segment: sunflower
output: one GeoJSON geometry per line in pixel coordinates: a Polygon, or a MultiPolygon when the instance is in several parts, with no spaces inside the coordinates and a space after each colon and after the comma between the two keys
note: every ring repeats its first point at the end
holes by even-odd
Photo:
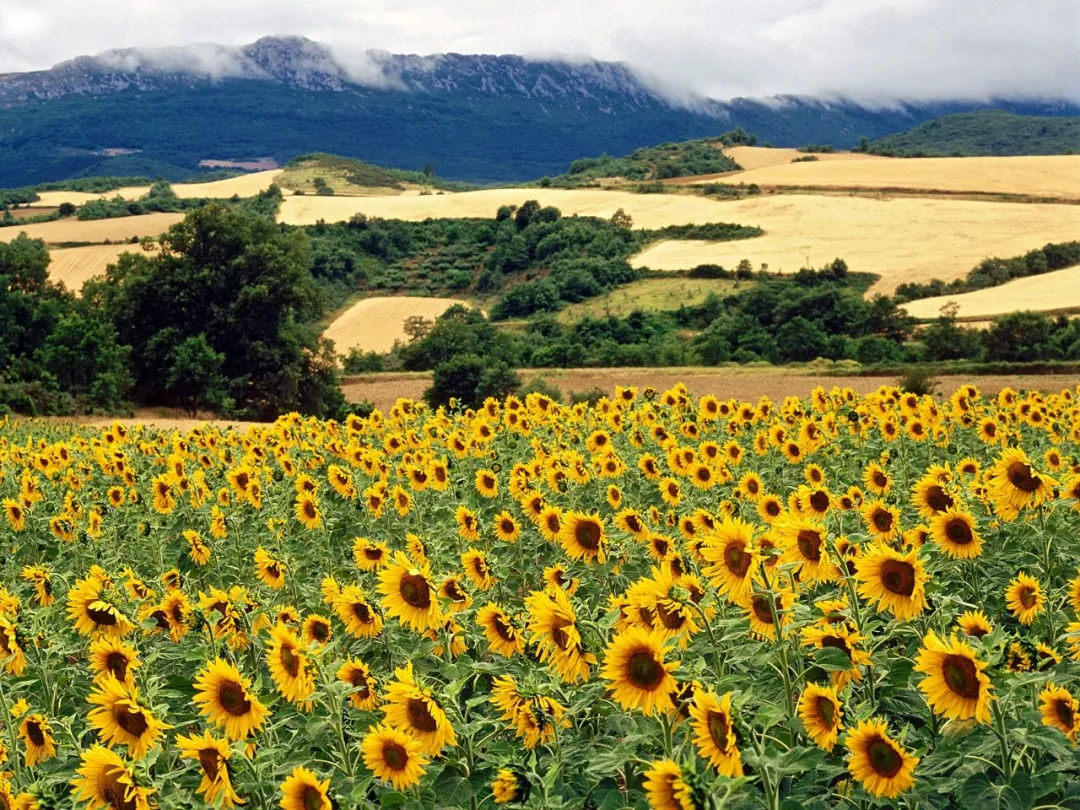
{"type": "Polygon", "coordinates": [[[355,708],[363,710],[373,710],[380,703],[380,698],[377,692],[378,683],[376,678],[371,675],[369,667],[359,659],[354,658],[342,664],[336,672],[336,676],[338,680],[348,685],[352,690],[349,695],[350,702],[355,708]]]}
{"type": "Polygon", "coordinates": [[[35,600],[41,607],[47,607],[55,603],[56,599],[52,586],[52,573],[49,569],[39,565],[24,566],[21,572],[21,578],[33,584],[35,591],[35,600]]]}
{"type": "Polygon", "coordinates": [[[56,745],[48,719],[43,714],[31,714],[24,718],[19,729],[19,736],[23,741],[26,749],[25,756],[25,763],[27,767],[33,767],[39,763],[53,758],[56,754],[56,745]]]}
{"type": "Polygon", "coordinates": [[[266,649],[267,666],[280,694],[290,702],[309,705],[315,690],[315,672],[307,652],[293,630],[288,625],[279,624],[271,629],[266,649]]]}
{"type": "Polygon", "coordinates": [[[1040,505],[1053,496],[1053,490],[1057,483],[1054,479],[1036,470],[1022,449],[1012,448],[1004,451],[987,472],[986,481],[997,514],[1008,521],[1014,520],[1021,510],[1040,505]]]}
{"type": "Polygon", "coordinates": [[[395,670],[396,680],[386,686],[383,710],[385,714],[385,721],[389,726],[407,733],[418,742],[423,752],[431,756],[438,756],[445,746],[456,746],[456,734],[445,712],[432,695],[431,690],[419,685],[413,674],[412,661],[403,668],[395,670]]]}
{"type": "Polygon", "coordinates": [[[710,564],[701,569],[721,595],[726,595],[730,600],[738,602],[743,600],[751,588],[760,568],[761,556],[754,544],[754,526],[737,518],[726,518],[706,537],[699,550],[702,559],[710,564]]]}
{"type": "Polygon", "coordinates": [[[722,775],[730,777],[742,776],[743,770],[740,752],[738,748],[731,707],[731,693],[727,693],[722,697],[718,697],[712,689],[698,691],[690,707],[693,741],[700,755],[722,775]]]}
{"type": "Polygon", "coordinates": [[[800,697],[798,705],[798,714],[808,734],[816,745],[830,753],[834,748],[843,725],[842,721],[843,713],[840,701],[835,688],[831,686],[823,686],[810,682],[800,697]]]}
{"type": "Polygon", "coordinates": [[[141,666],[136,649],[131,645],[121,640],[104,637],[92,642],[89,652],[89,661],[90,667],[95,676],[110,675],[126,686],[130,687],[134,685],[133,671],[141,666]]]}
{"type": "Polygon", "coordinates": [[[1075,744],[1080,733],[1080,702],[1067,689],[1048,683],[1039,696],[1042,719],[1042,724],[1060,730],[1069,740],[1075,744]]]}
{"type": "Polygon", "coordinates": [[[486,554],[481,550],[471,547],[461,555],[460,560],[465,573],[476,587],[483,592],[494,586],[496,580],[491,573],[486,554]]]}
{"type": "Polygon", "coordinates": [[[988,634],[992,631],[992,626],[983,611],[967,611],[956,619],[959,628],[965,635],[980,638],[988,634]]]}
{"type": "Polygon", "coordinates": [[[1023,625],[1031,625],[1036,617],[1044,608],[1047,600],[1038,580],[1021,571],[1010,583],[1005,592],[1006,606],[1023,625]]]}
{"type": "Polygon", "coordinates": [[[333,810],[333,805],[328,794],[330,783],[329,779],[321,781],[314,772],[302,766],[297,766],[281,784],[282,797],[280,801],[281,810],[333,810]]]}
{"type": "Polygon", "coordinates": [[[361,537],[356,537],[353,542],[353,551],[354,561],[358,569],[365,571],[377,571],[388,563],[390,556],[389,548],[385,542],[374,541],[361,537]]]}
{"type": "Polygon", "coordinates": [[[615,636],[605,651],[605,658],[601,673],[604,678],[612,684],[609,688],[616,702],[626,710],[638,708],[647,716],[674,708],[669,694],[675,688],[675,680],[671,674],[679,663],[665,663],[664,632],[633,628],[615,636]]]}
{"type": "Polygon", "coordinates": [[[296,496],[294,507],[294,514],[297,520],[308,530],[318,529],[322,522],[322,516],[317,496],[311,492],[302,492],[296,496]]]}
{"type": "Polygon", "coordinates": [[[876,462],[871,462],[865,469],[863,473],[863,483],[867,489],[876,495],[881,496],[887,495],[892,486],[892,479],[881,465],[876,462]]]}
{"type": "Polygon", "coordinates": [[[537,519],[536,522],[542,536],[551,543],[559,542],[560,533],[562,528],[563,514],[561,508],[553,505],[545,505],[537,519]]]}
{"type": "Polygon", "coordinates": [[[382,633],[384,624],[382,616],[375,607],[368,601],[364,592],[358,586],[351,585],[343,587],[332,602],[332,607],[335,613],[345,626],[348,633],[357,638],[372,638],[377,637],[382,633]]]}
{"type": "Polygon", "coordinates": [[[568,577],[566,567],[560,563],[545,568],[543,572],[543,579],[547,588],[557,588],[564,591],[569,596],[573,596],[576,592],[580,584],[580,579],[575,577],[568,577]]]}
{"type": "Polygon", "coordinates": [[[305,618],[302,624],[301,633],[302,637],[306,643],[315,645],[320,647],[329,642],[333,632],[332,626],[330,620],[326,617],[319,614],[311,614],[305,618]]]}
{"type": "Polygon", "coordinates": [[[276,590],[282,589],[285,585],[285,575],[286,567],[284,563],[271,556],[263,547],[259,545],[254,555],[255,571],[260,580],[269,587],[276,590]]]}
{"type": "Polygon", "coordinates": [[[18,532],[24,530],[26,526],[26,509],[18,502],[10,498],[3,499],[2,505],[7,522],[12,530],[18,532]]]}
{"type": "Polygon", "coordinates": [[[757,500],[756,510],[758,514],[765,523],[769,524],[773,524],[783,516],[784,512],[784,507],[782,502],[779,497],[773,494],[764,494],[757,500]]]}
{"type": "Polygon", "coordinates": [[[588,563],[595,561],[603,563],[607,560],[607,540],[604,522],[599,515],[570,511],[563,515],[558,540],[570,558],[588,563]]]}
{"type": "Polygon", "coordinates": [[[464,539],[474,541],[479,539],[478,521],[477,514],[463,505],[459,505],[455,512],[455,519],[457,523],[459,535],[464,539]]]}
{"type": "Polygon", "coordinates": [[[584,652],[582,640],[576,624],[576,614],[565,591],[560,588],[551,588],[543,592],[533,592],[524,600],[529,613],[528,628],[531,642],[537,645],[540,660],[553,666],[566,683],[575,683],[580,680],[588,680],[590,665],[597,663],[594,655],[584,652]]]}
{"type": "Polygon", "coordinates": [[[510,543],[515,543],[520,537],[520,527],[517,520],[507,511],[504,510],[497,515],[494,520],[494,533],[497,539],[503,542],[510,543]]]}
{"type": "Polygon", "coordinates": [[[855,576],[859,583],[858,593],[875,604],[879,610],[888,611],[898,620],[905,621],[920,615],[926,607],[925,584],[928,579],[916,549],[901,552],[880,543],[874,543],[865,551],[859,560],[855,576]]]}
{"type": "Polygon", "coordinates": [[[182,759],[196,760],[200,765],[201,782],[195,793],[204,796],[204,801],[208,804],[216,806],[219,799],[221,807],[229,810],[244,802],[233,788],[227,762],[233,754],[227,740],[215,737],[208,731],[204,731],[202,736],[192,736],[179,735],[174,739],[182,759]]]}
{"type": "Polygon", "coordinates": [[[643,786],[649,806],[653,810],[696,810],[703,805],[695,800],[693,789],[684,779],[681,767],[672,760],[656,760],[644,772],[644,781],[643,786]]]}
{"type": "Polygon", "coordinates": [[[523,801],[526,797],[526,784],[523,778],[509,768],[501,768],[491,784],[493,801],[497,805],[506,804],[518,801],[523,801]]]}
{"type": "Polygon", "coordinates": [[[423,632],[441,624],[442,618],[436,594],[432,584],[430,568],[426,562],[416,566],[403,552],[395,552],[394,562],[380,572],[378,590],[383,596],[383,605],[388,614],[417,632],[423,632]]]}
{"type": "Polygon", "coordinates": [[[110,746],[118,744],[126,745],[130,757],[136,761],[143,759],[151,748],[155,747],[160,740],[163,730],[171,727],[156,719],[151,711],[139,703],[137,687],[129,688],[109,674],[96,680],[96,688],[87,698],[88,702],[98,707],[89,711],[88,722],[97,732],[102,741],[110,746]]]}
{"type": "Polygon", "coordinates": [[[789,611],[795,600],[795,595],[789,591],[783,590],[771,595],[764,592],[754,592],[749,594],[742,606],[749,621],[751,632],[760,636],[775,640],[777,636],[777,622],[782,628],[791,622],[789,611]]]}
{"type": "Polygon", "coordinates": [[[525,640],[523,635],[503,608],[494,602],[490,602],[477,612],[476,617],[477,624],[483,629],[491,650],[498,654],[508,658],[525,652],[525,640]]]}
{"type": "Polygon", "coordinates": [[[977,660],[974,648],[954,635],[949,640],[942,640],[932,630],[923,638],[923,645],[917,656],[915,670],[926,675],[919,686],[932,710],[949,719],[965,720],[973,718],[980,723],[990,723],[989,705],[992,689],[989,678],[984,673],[987,663],[977,660]]]}
{"type": "Polygon", "coordinates": [[[77,770],[78,778],[72,780],[73,796],[76,801],[86,802],[86,810],[152,810],[150,798],[154,792],[153,788],[139,786],[134,774],[127,764],[114,752],[100,745],[95,745],[81,754],[81,765],[77,770]]]}
{"type": "Polygon", "coordinates": [[[848,751],[847,758],[852,777],[860,782],[866,791],[876,797],[894,798],[915,785],[913,773],[919,761],[918,757],[913,756],[889,736],[886,722],[879,720],[862,720],[855,729],[848,733],[845,744],[848,751]]]}
{"type": "Polygon", "coordinates": [[[104,636],[119,638],[131,632],[136,627],[118,608],[101,598],[106,585],[98,578],[91,576],[76,582],[75,587],[68,592],[67,603],[67,614],[79,633],[96,638],[104,636]]]}
{"type": "Polygon", "coordinates": [[[819,623],[802,628],[801,635],[803,644],[818,649],[839,649],[849,658],[850,666],[845,670],[833,670],[831,678],[833,686],[839,689],[852,680],[861,681],[862,675],[859,666],[871,666],[871,655],[859,647],[865,638],[851,625],[844,621],[831,622],[826,619],[823,623],[819,623]]]}
{"type": "Polygon", "coordinates": [[[495,473],[489,469],[480,469],[475,474],[475,486],[476,490],[481,496],[489,499],[493,499],[497,497],[499,492],[498,479],[495,473]]]}
{"type": "Polygon", "coordinates": [[[806,517],[790,517],[776,524],[773,535],[783,546],[784,550],[779,559],[780,564],[791,563],[796,565],[800,581],[813,582],[817,581],[828,582],[839,579],[840,570],[830,558],[826,544],[827,534],[824,524],[815,519],[806,517]]]}
{"type": "Polygon", "coordinates": [[[212,556],[212,552],[210,548],[203,539],[199,533],[192,530],[185,530],[182,535],[189,545],[189,555],[192,561],[197,565],[204,566],[208,564],[212,556]]]}
{"type": "Polygon", "coordinates": [[[361,744],[361,749],[365,765],[378,779],[389,783],[397,790],[404,790],[418,784],[424,774],[428,761],[419,742],[408,734],[385,724],[370,728],[368,733],[361,744]]]}
{"type": "Polygon", "coordinates": [[[870,533],[877,539],[883,541],[891,539],[900,533],[900,521],[899,510],[878,499],[864,503],[859,511],[870,533]]]}
{"type": "Polygon", "coordinates": [[[27,661],[24,651],[18,641],[18,634],[15,624],[5,616],[0,615],[0,661],[4,661],[4,667],[8,673],[20,677],[25,670],[27,661]]]}
{"type": "Polygon", "coordinates": [[[963,509],[953,506],[936,514],[930,521],[930,539],[951,557],[955,559],[972,559],[979,556],[982,550],[982,539],[977,530],[974,515],[963,509]]]}
{"type": "Polygon", "coordinates": [[[232,664],[218,658],[203,667],[194,683],[196,692],[192,700],[200,706],[200,712],[216,725],[222,727],[230,740],[242,740],[263,727],[268,711],[249,690],[250,680],[242,676],[238,669],[232,664]]]}

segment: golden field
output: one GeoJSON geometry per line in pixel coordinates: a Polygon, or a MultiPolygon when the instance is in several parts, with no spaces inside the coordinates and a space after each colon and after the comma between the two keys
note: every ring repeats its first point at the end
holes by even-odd
{"type": "Polygon", "coordinates": [[[711,262],[730,268],[746,257],[756,266],[767,262],[771,271],[795,272],[806,265],[818,267],[840,256],[852,270],[882,276],[869,293],[890,293],[901,283],[940,279],[945,281],[965,277],[971,268],[988,256],[1011,257],[1051,242],[1073,240],[1080,230],[1080,208],[1072,205],[982,202],[961,200],[914,198],[877,199],[839,196],[777,195],[716,204],[724,213],[713,219],[763,227],[765,236],[731,242],[661,241],[636,256],[632,264],[660,270],[679,270],[711,262]]]}
{"type": "Polygon", "coordinates": [[[822,188],[879,189],[932,192],[1029,195],[1036,197],[1080,199],[1080,155],[943,158],[865,159],[826,160],[830,155],[818,155],[819,161],[767,166],[724,175],[730,182],[755,183],[762,187],[787,186],[822,188]]]}
{"type": "MultiPolygon", "coordinates": [[[[283,168],[251,173],[213,182],[193,184],[176,183],[171,186],[176,195],[183,199],[228,199],[234,196],[251,197],[267,189],[284,172],[283,168]]],[[[31,207],[54,207],[66,202],[79,206],[93,200],[112,199],[118,196],[130,200],[136,200],[146,195],[150,190],[149,186],[135,186],[122,188],[98,194],[73,191],[47,191],[39,192],[39,200],[31,204],[31,207]]],[[[283,189],[283,193],[288,194],[292,192],[283,189]]]]}
{"type": "Polygon", "coordinates": [[[160,235],[173,225],[183,220],[184,215],[180,213],[154,213],[143,215],[108,219],[80,221],[75,218],[13,227],[0,228],[0,241],[9,242],[24,232],[31,238],[44,240],[48,245],[75,242],[80,243],[125,242],[133,237],[140,238],[160,235]]]}
{"type": "MultiPolygon", "coordinates": [[[[722,150],[746,170],[751,170],[790,164],[794,159],[808,156],[794,148],[771,148],[756,146],[736,146],[722,150]]],[[[846,151],[838,151],[813,155],[820,161],[825,162],[861,160],[881,161],[891,159],[880,156],[846,151]]]]}
{"type": "Polygon", "coordinates": [[[357,302],[330,323],[323,336],[333,341],[339,354],[346,355],[354,348],[364,352],[389,352],[397,341],[407,343],[409,339],[403,328],[406,319],[413,315],[433,320],[455,304],[467,302],[447,298],[391,296],[366,298],[357,302]]]}
{"type": "Polygon", "coordinates": [[[122,254],[141,251],[140,246],[124,245],[92,245],[80,247],[55,249],[50,251],[50,261],[48,272],[50,280],[63,283],[69,291],[79,294],[84,283],[92,277],[103,275],[108,265],[114,264],[122,254]]]}
{"type": "Polygon", "coordinates": [[[988,318],[1018,311],[1060,312],[1080,308],[1080,265],[1043,274],[1017,279],[1002,285],[961,294],[947,295],[911,301],[902,305],[905,310],[914,317],[927,319],[938,317],[943,306],[954,303],[958,306],[957,317],[961,319],[988,318]]]}

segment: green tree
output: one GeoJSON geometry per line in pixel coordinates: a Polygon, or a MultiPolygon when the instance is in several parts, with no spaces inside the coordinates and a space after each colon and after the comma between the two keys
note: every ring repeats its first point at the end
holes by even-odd
{"type": "Polygon", "coordinates": [[[175,347],[170,354],[170,364],[165,383],[166,392],[193,418],[197,416],[199,409],[221,409],[226,403],[228,381],[222,372],[226,359],[224,353],[214,351],[202,332],[197,335],[186,338],[175,347]]]}

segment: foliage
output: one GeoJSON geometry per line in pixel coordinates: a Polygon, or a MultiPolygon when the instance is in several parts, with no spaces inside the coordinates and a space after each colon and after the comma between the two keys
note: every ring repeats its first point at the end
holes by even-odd
{"type": "Polygon", "coordinates": [[[870,143],[865,151],[877,154],[902,157],[964,155],[968,156],[1076,154],[1080,149],[1080,117],[1019,115],[1002,110],[981,110],[942,116],[922,123],[907,131],[881,138],[870,143]]]}
{"type": "Polygon", "coordinates": [[[469,352],[455,356],[435,366],[432,385],[426,390],[424,396],[429,405],[434,408],[449,405],[459,405],[470,408],[479,407],[487,397],[502,398],[520,388],[520,378],[505,362],[499,361],[492,362],[469,352]]]}
{"type": "MultiPolygon", "coordinates": [[[[314,167],[336,172],[343,172],[348,183],[359,186],[400,190],[404,188],[403,183],[409,183],[451,191],[466,191],[476,187],[469,184],[444,180],[435,175],[434,165],[430,163],[425,166],[425,171],[408,171],[380,166],[357,159],[322,153],[309,153],[296,156],[288,162],[287,167],[314,167]]],[[[317,185],[320,179],[325,183],[325,179],[318,177],[315,181],[317,185]]]]}

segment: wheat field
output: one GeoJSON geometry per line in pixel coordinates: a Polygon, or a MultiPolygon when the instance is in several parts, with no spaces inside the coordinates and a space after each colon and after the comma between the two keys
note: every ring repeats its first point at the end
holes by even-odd
{"type": "Polygon", "coordinates": [[[996,157],[826,160],[829,155],[820,155],[818,161],[751,168],[745,164],[747,171],[726,175],[732,182],[755,183],[761,186],[783,186],[906,190],[922,192],[940,191],[955,193],[1012,194],[1074,199],[1080,199],[1080,155],[996,157]]]}
{"type": "MultiPolygon", "coordinates": [[[[793,148],[774,148],[754,146],[735,146],[724,150],[725,154],[732,158],[745,170],[750,170],[790,164],[794,159],[807,156],[793,148]]],[[[873,161],[890,160],[881,156],[843,151],[813,155],[821,162],[850,161],[855,160],[862,161],[869,160],[873,161]]]]}
{"type": "Polygon", "coordinates": [[[467,302],[446,298],[418,297],[395,297],[377,297],[360,300],[332,321],[322,336],[334,341],[337,352],[344,355],[354,348],[364,352],[389,352],[396,341],[407,342],[408,338],[403,328],[407,317],[418,316],[433,320],[455,304],[467,302]]]}
{"type": "Polygon", "coordinates": [[[83,284],[92,277],[103,275],[110,264],[114,264],[123,253],[140,252],[139,246],[122,245],[95,245],[51,250],[48,272],[50,280],[62,283],[69,290],[77,294],[81,291],[83,284]]]}
{"type": "Polygon", "coordinates": [[[179,213],[155,213],[143,215],[109,219],[80,221],[76,219],[67,219],[16,227],[0,228],[0,241],[9,242],[24,232],[31,238],[44,240],[47,244],[54,245],[64,243],[84,243],[123,242],[135,237],[157,236],[184,219],[184,215],[179,213]]]}
{"type": "MultiPolygon", "coordinates": [[[[213,182],[192,184],[177,183],[172,185],[173,192],[182,199],[228,199],[234,196],[251,197],[267,189],[283,173],[283,168],[252,173],[213,182]]],[[[73,191],[47,191],[39,192],[39,200],[30,205],[36,208],[55,207],[66,202],[79,206],[94,200],[113,199],[119,196],[128,200],[138,200],[149,192],[150,186],[129,186],[102,193],[92,193],[73,191]]],[[[291,194],[291,191],[283,189],[283,194],[291,194]]]]}
{"type": "Polygon", "coordinates": [[[1055,312],[1080,307],[1080,265],[1040,275],[1018,279],[999,286],[961,294],[947,295],[913,301],[902,305],[910,315],[920,318],[934,318],[938,316],[942,307],[953,302],[959,306],[957,317],[965,319],[988,318],[1016,311],[1027,311],[1055,312]]]}

